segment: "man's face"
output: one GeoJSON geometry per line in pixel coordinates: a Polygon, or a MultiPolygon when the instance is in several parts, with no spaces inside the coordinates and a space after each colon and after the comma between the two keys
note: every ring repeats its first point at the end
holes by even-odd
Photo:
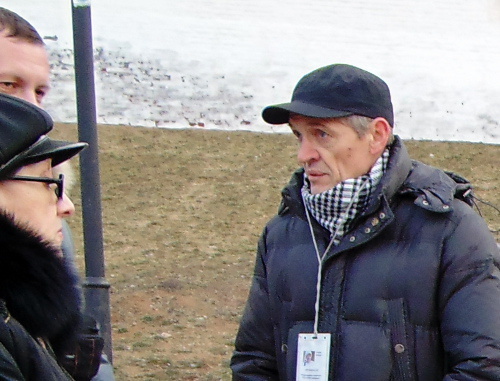
{"type": "Polygon", "coordinates": [[[7,37],[8,34],[5,30],[0,32],[0,92],[8,94],[25,100],[38,106],[40,106],[50,87],[49,83],[50,77],[50,67],[46,50],[44,45],[35,44],[15,38],[7,37]]]}
{"type": "Polygon", "coordinates": [[[378,157],[371,152],[370,142],[373,140],[371,132],[360,138],[354,129],[334,119],[327,119],[313,118],[292,114],[289,121],[290,127],[298,139],[299,145],[297,157],[299,162],[304,168],[311,185],[311,193],[316,194],[329,190],[344,180],[361,176],[369,172],[378,157]]]}

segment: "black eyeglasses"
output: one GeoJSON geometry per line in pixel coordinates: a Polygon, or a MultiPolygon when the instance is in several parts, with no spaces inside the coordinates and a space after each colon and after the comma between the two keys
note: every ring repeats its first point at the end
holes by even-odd
{"type": "Polygon", "coordinates": [[[58,178],[41,177],[19,176],[13,176],[8,179],[9,180],[29,181],[36,182],[40,182],[50,184],[56,184],[55,193],[58,199],[62,199],[64,191],[64,175],[60,174],[58,178]]]}

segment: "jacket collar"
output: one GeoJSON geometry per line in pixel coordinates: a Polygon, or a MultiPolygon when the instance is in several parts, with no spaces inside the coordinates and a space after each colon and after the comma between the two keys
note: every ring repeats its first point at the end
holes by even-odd
{"type": "MultiPolygon", "coordinates": [[[[77,277],[70,272],[69,267],[59,255],[59,251],[45,242],[41,238],[25,227],[18,224],[11,217],[0,212],[0,245],[2,249],[0,255],[0,297],[4,302],[11,316],[17,320],[33,337],[46,337],[56,349],[74,338],[79,323],[81,298],[77,277]]],[[[1,311],[4,316],[6,311],[1,311]]]]}
{"type": "Polygon", "coordinates": [[[372,197],[364,214],[370,214],[379,209],[383,197],[388,202],[399,190],[411,171],[412,167],[412,163],[405,145],[399,137],[395,135],[395,139],[390,148],[390,155],[388,165],[384,174],[376,190],[372,193],[372,197]]]}

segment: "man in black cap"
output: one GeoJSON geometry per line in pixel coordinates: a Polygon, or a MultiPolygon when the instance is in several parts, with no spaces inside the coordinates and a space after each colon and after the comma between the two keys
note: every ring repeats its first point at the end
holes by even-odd
{"type": "Polygon", "coordinates": [[[282,193],[282,202],[277,215],[266,226],[259,242],[254,277],[236,340],[231,365],[234,380],[500,380],[500,252],[486,223],[472,208],[472,188],[465,179],[410,159],[401,138],[393,135],[394,114],[388,85],[376,75],[349,65],[336,64],[317,69],[302,78],[294,90],[291,102],[267,107],[263,111],[264,120],[272,124],[288,123],[299,141],[298,160],[301,166],[282,193]],[[303,366],[303,353],[314,353],[314,366],[303,366]]]}

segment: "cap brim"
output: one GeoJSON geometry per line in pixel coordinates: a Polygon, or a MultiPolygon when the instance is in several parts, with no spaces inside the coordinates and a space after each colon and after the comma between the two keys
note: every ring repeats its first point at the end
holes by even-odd
{"type": "Polygon", "coordinates": [[[266,107],[263,111],[262,114],[263,119],[268,123],[273,124],[283,124],[288,123],[290,117],[290,113],[292,113],[314,118],[331,118],[342,117],[352,115],[352,112],[348,112],[339,110],[335,110],[297,101],[291,101],[293,102],[274,105],[266,107]]]}
{"type": "Polygon", "coordinates": [[[39,162],[51,158],[52,160],[52,167],[72,158],[89,145],[83,142],[71,142],[55,140],[48,137],[44,137],[26,150],[17,155],[13,158],[0,169],[0,178],[12,173],[16,170],[23,166],[39,162]]]}

